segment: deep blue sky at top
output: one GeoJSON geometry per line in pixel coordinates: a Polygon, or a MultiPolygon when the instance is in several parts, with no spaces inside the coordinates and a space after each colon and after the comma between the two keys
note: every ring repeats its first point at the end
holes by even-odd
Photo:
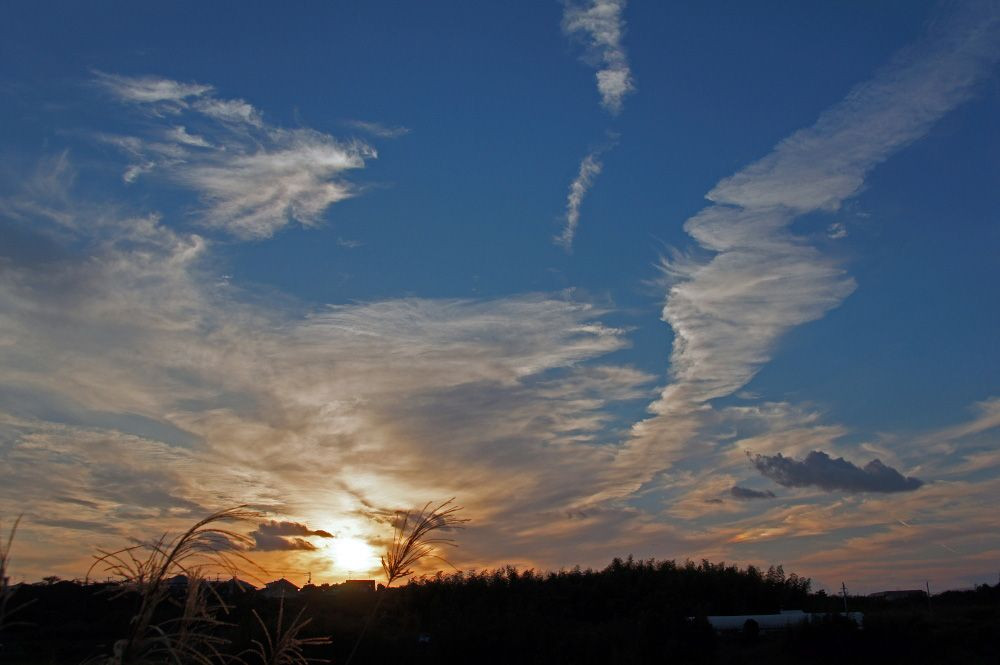
{"type": "MultiPolygon", "coordinates": [[[[380,156],[349,179],[368,188],[363,195],[330,207],[323,229],[288,228],[269,240],[245,243],[214,236],[223,248],[219,270],[250,289],[274,289],[315,305],[407,296],[475,298],[576,287],[619,308],[612,321],[635,327],[626,359],[663,378],[672,336],[659,317],[663,287],[649,285],[664,246],[691,247],[682,222],[705,205],[703,196],[717,181],[767,153],[775,143],[813,120],[920,35],[935,16],[935,2],[635,2],[627,9],[625,46],[638,86],[614,118],[599,107],[592,69],[579,60],[581,49],[561,33],[559,2],[112,3],[22,3],[4,8],[0,31],[0,142],[7,158],[28,165],[33,157],[69,149],[93,198],[127,198],[138,209],[164,210],[169,224],[186,225],[190,194],[142,183],[126,187],[110,163],[113,151],[86,138],[90,132],[117,130],[125,111],[88,84],[95,71],[210,83],[222,96],[249,100],[275,125],[310,127],[342,138],[357,134],[345,121],[364,120],[408,127],[413,132],[395,140],[371,139],[380,156]],[[553,244],[565,206],[566,189],[587,150],[607,141],[609,131],[620,137],[586,199],[572,255],[553,244]]],[[[867,190],[837,214],[801,221],[796,230],[829,252],[839,253],[860,287],[839,309],[791,333],[773,360],[748,387],[765,399],[810,400],[858,431],[932,426],[954,421],[966,405],[1000,391],[1000,310],[996,285],[1000,283],[998,78],[994,75],[975,99],[941,120],[929,135],[892,157],[869,177],[867,190]],[[830,241],[824,231],[831,222],[845,223],[848,237],[830,241]]]]}

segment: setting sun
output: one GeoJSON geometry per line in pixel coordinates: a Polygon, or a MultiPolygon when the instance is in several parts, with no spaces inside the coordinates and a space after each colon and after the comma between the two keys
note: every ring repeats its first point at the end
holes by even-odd
{"type": "Polygon", "coordinates": [[[0,665],[278,661],[349,663],[595,662],[603,663],[1000,662],[1000,460],[1000,0],[665,0],[269,2],[155,2],[0,0],[0,665]]]}
{"type": "Polygon", "coordinates": [[[333,568],[341,571],[354,573],[367,572],[377,568],[379,564],[379,559],[372,547],[359,538],[345,537],[335,539],[329,546],[333,568]]]}

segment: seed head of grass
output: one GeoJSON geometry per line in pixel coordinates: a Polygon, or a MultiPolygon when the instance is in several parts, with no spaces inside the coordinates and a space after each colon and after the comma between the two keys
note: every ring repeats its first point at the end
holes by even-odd
{"type": "Polygon", "coordinates": [[[113,551],[100,551],[87,574],[88,579],[96,568],[102,568],[107,575],[118,578],[117,596],[136,592],[140,605],[130,623],[128,634],[114,644],[112,654],[94,662],[115,665],[173,662],[192,662],[206,665],[219,659],[218,647],[225,642],[215,635],[217,628],[223,625],[216,617],[216,609],[226,610],[225,603],[213,587],[204,580],[209,570],[222,570],[235,577],[247,566],[256,567],[240,550],[249,548],[253,541],[246,535],[222,527],[219,523],[257,519],[260,514],[241,506],[214,513],[199,521],[179,536],[162,535],[157,541],[139,544],[113,551]],[[176,606],[176,618],[154,624],[154,616],[158,608],[168,601],[176,606]],[[186,576],[187,584],[183,601],[171,596],[170,579],[178,575],[186,576]]]}
{"type": "Polygon", "coordinates": [[[20,515],[14,522],[8,534],[6,542],[0,536],[0,629],[13,625],[8,618],[29,603],[23,603],[18,606],[11,606],[11,602],[16,590],[9,583],[9,574],[10,554],[13,542],[21,517],[20,515]]]}
{"type": "MultiPolygon", "coordinates": [[[[331,644],[329,637],[299,637],[299,633],[310,623],[312,619],[303,619],[304,606],[288,626],[284,626],[284,598],[280,603],[274,632],[270,630],[255,609],[252,612],[263,633],[263,640],[253,640],[254,647],[243,654],[251,657],[262,665],[308,665],[312,663],[326,663],[330,661],[304,656],[303,647],[331,644]]],[[[241,662],[248,662],[241,657],[241,662]]]]}
{"type": "Polygon", "coordinates": [[[402,511],[396,514],[397,522],[391,547],[381,558],[382,567],[387,579],[386,586],[390,586],[393,582],[413,574],[415,566],[427,558],[434,558],[451,565],[447,560],[437,553],[440,546],[457,546],[453,539],[439,535],[438,532],[463,528],[463,524],[470,520],[457,517],[461,507],[453,504],[454,497],[432,508],[432,502],[428,502],[420,511],[402,511]]]}

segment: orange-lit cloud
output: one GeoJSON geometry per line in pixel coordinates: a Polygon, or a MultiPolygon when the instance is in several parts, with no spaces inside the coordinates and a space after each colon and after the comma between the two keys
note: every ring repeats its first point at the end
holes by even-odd
{"type": "MultiPolygon", "coordinates": [[[[599,565],[623,554],[784,564],[803,575],[852,576],[852,585],[884,585],[926,573],[947,584],[988,569],[1000,545],[990,500],[1000,494],[996,472],[1000,399],[986,398],[967,421],[939,431],[861,436],[809,404],[734,399],[772,356],[782,335],[838,306],[855,287],[842,266],[791,232],[797,214],[835,207],[858,191],[870,169],[923,134],[933,121],[967,98],[998,43],[967,17],[954,52],[936,43],[889,67],[755,164],[720,182],[708,195],[714,203],[686,223],[699,251],[666,260],[665,321],[675,331],[668,375],[656,377],[621,362],[630,332],[610,323],[614,308],[574,291],[518,294],[489,299],[396,298],[325,306],[255,293],[223,274],[214,237],[120,202],[89,199],[75,183],[73,159],[66,152],[45,161],[0,197],[0,223],[18,232],[0,253],[0,516],[25,513],[14,554],[15,577],[81,576],[96,549],[177,530],[217,508],[245,504],[263,513],[254,536],[262,562],[272,570],[345,575],[357,561],[368,567],[391,535],[393,510],[455,495],[471,520],[449,558],[459,567],[513,564],[544,567],[599,565]],[[814,450],[849,459],[879,458],[900,477],[919,477],[924,484],[890,496],[843,484],[787,482],[780,492],[748,462],[746,453],[797,460],[814,450]],[[921,84],[927,75],[947,81],[932,91],[921,84]],[[649,414],[632,423],[635,405],[648,405],[649,414]],[[333,543],[354,543],[339,554],[333,543]]],[[[308,129],[281,132],[245,101],[217,98],[207,85],[105,76],[102,84],[133,105],[167,104],[207,120],[203,128],[150,119],[153,133],[116,144],[135,158],[133,180],[162,169],[172,183],[203,197],[198,225],[262,239],[295,220],[308,224],[349,192],[333,181],[342,170],[361,167],[366,149],[308,129]],[[260,139],[259,154],[245,145],[219,149],[234,125],[260,139]]]]}

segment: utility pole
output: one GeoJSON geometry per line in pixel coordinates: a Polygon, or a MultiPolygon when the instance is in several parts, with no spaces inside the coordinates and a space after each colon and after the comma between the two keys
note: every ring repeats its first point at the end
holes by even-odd
{"type": "Polygon", "coordinates": [[[842,593],[844,605],[844,610],[845,616],[848,612],[847,597],[847,592],[846,585],[842,580],[842,593]]]}
{"type": "Polygon", "coordinates": [[[927,596],[928,611],[929,615],[932,614],[931,599],[931,593],[929,587],[929,581],[925,579],[925,585],[927,596]]]}

